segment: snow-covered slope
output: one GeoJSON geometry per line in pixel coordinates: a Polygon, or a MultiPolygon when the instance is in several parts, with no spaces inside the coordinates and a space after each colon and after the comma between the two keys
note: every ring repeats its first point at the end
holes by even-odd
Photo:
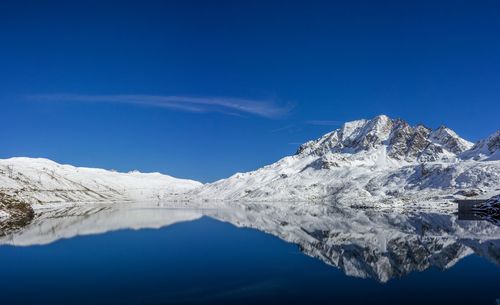
{"type": "Polygon", "coordinates": [[[439,201],[458,191],[477,189],[479,193],[494,193],[500,189],[500,162],[491,157],[498,155],[498,135],[475,145],[461,138],[449,128],[442,126],[434,130],[421,125],[413,127],[403,120],[389,118],[383,114],[370,120],[361,120],[345,123],[341,128],[329,133],[318,139],[301,145],[295,155],[284,158],[275,163],[252,172],[235,174],[229,178],[212,183],[190,192],[191,196],[207,199],[223,200],[282,201],[334,200],[337,202],[356,203],[376,202],[381,203],[395,203],[423,201],[439,201]]]}
{"type": "Polygon", "coordinates": [[[40,204],[78,202],[141,201],[158,200],[163,199],[171,195],[186,192],[202,185],[201,183],[191,180],[179,179],[158,173],[141,173],[137,172],[121,173],[100,169],[76,167],[69,165],[62,165],[47,159],[23,158],[0,159],[0,192],[16,198],[31,204],[40,204]]]}

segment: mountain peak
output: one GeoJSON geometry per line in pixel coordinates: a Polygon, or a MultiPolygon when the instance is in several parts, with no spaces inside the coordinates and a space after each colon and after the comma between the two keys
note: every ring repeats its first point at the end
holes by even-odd
{"type": "Polygon", "coordinates": [[[342,127],[327,134],[317,140],[307,142],[299,147],[297,154],[312,154],[321,155],[329,152],[338,153],[352,153],[371,148],[376,146],[387,139],[390,133],[391,126],[393,125],[393,121],[387,115],[379,115],[370,120],[362,119],[344,123],[342,127]]]}
{"type": "Polygon", "coordinates": [[[500,160],[500,129],[495,132],[487,138],[480,141],[473,145],[471,149],[466,151],[462,154],[462,158],[486,159],[491,160],[500,160]]]}
{"type": "Polygon", "coordinates": [[[454,131],[443,125],[433,131],[421,124],[413,127],[402,119],[392,119],[386,115],[379,115],[369,120],[363,119],[345,123],[341,128],[335,130],[316,140],[307,142],[298,148],[297,155],[322,155],[334,153],[351,154],[376,149],[382,146],[386,146],[388,155],[394,159],[412,161],[434,161],[439,159],[453,157],[471,148],[472,144],[458,136],[454,131]]]}
{"type": "Polygon", "coordinates": [[[440,127],[430,133],[429,140],[444,147],[447,150],[455,154],[459,154],[471,148],[473,145],[472,143],[459,137],[454,131],[443,125],[440,126],[440,127]]]}

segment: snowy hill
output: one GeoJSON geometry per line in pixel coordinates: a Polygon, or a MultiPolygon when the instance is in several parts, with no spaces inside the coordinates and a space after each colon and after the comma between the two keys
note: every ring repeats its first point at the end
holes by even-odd
{"type": "Polygon", "coordinates": [[[47,159],[23,158],[0,159],[0,193],[17,198],[32,205],[40,204],[45,205],[57,203],[80,202],[140,201],[157,200],[163,199],[170,195],[185,192],[203,184],[192,180],[179,179],[158,173],[141,173],[137,172],[121,173],[100,169],[77,167],[69,165],[62,165],[47,159]]]}
{"type": "Polygon", "coordinates": [[[275,163],[252,172],[235,174],[229,178],[217,181],[190,192],[190,195],[207,199],[220,200],[277,201],[295,201],[324,200],[357,204],[371,202],[394,204],[408,202],[449,200],[449,195],[474,189],[477,193],[492,194],[500,190],[500,161],[495,160],[499,153],[498,142],[499,132],[489,138],[474,145],[458,136],[453,130],[443,126],[433,130],[422,125],[412,126],[400,119],[391,119],[383,114],[370,120],[361,120],[345,123],[341,128],[329,133],[318,139],[301,145],[295,155],[284,158],[275,163]]]}

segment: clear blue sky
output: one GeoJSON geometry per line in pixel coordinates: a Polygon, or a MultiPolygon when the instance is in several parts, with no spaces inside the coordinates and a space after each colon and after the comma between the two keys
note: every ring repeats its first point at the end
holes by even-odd
{"type": "Polygon", "coordinates": [[[434,127],[445,124],[473,142],[500,128],[500,1],[339,1],[163,1],[32,1],[0,1],[0,104],[1,108],[0,157],[24,156],[45,157],[64,163],[121,170],[158,171],[176,176],[211,181],[242,171],[252,170],[294,152],[300,143],[335,129],[338,122],[371,117],[381,113],[434,127]]]}

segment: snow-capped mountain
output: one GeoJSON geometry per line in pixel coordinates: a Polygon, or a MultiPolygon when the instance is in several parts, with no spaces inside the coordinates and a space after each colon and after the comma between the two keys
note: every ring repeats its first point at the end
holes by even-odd
{"type": "Polygon", "coordinates": [[[100,169],[77,167],[69,165],[62,165],[47,159],[23,158],[0,159],[0,193],[23,201],[32,205],[40,204],[44,205],[57,203],[80,202],[143,201],[160,200],[171,195],[185,192],[202,185],[201,183],[193,180],[179,179],[158,173],[144,173],[136,172],[122,173],[100,169]]]}
{"type": "Polygon", "coordinates": [[[295,155],[286,157],[275,163],[252,172],[235,174],[229,178],[205,185],[191,192],[190,195],[207,199],[227,200],[288,201],[329,200],[354,204],[370,202],[387,203],[398,203],[424,201],[439,201],[459,191],[474,189],[479,193],[490,194],[500,191],[500,162],[495,159],[498,154],[498,132],[489,138],[474,145],[458,136],[455,132],[444,126],[433,130],[422,125],[412,126],[400,119],[391,119],[383,114],[370,120],[359,120],[346,123],[339,129],[329,133],[318,139],[301,145],[295,155]]]}
{"type": "Polygon", "coordinates": [[[384,115],[380,115],[371,120],[361,120],[345,123],[342,128],[329,133],[317,140],[308,142],[299,147],[298,154],[307,155],[314,154],[320,156],[329,155],[333,153],[350,154],[377,149],[382,146],[386,148],[387,155],[395,160],[418,161],[434,161],[452,157],[471,148],[473,144],[459,137],[455,132],[444,126],[432,130],[422,125],[413,127],[403,120],[393,120],[384,115]]]}

